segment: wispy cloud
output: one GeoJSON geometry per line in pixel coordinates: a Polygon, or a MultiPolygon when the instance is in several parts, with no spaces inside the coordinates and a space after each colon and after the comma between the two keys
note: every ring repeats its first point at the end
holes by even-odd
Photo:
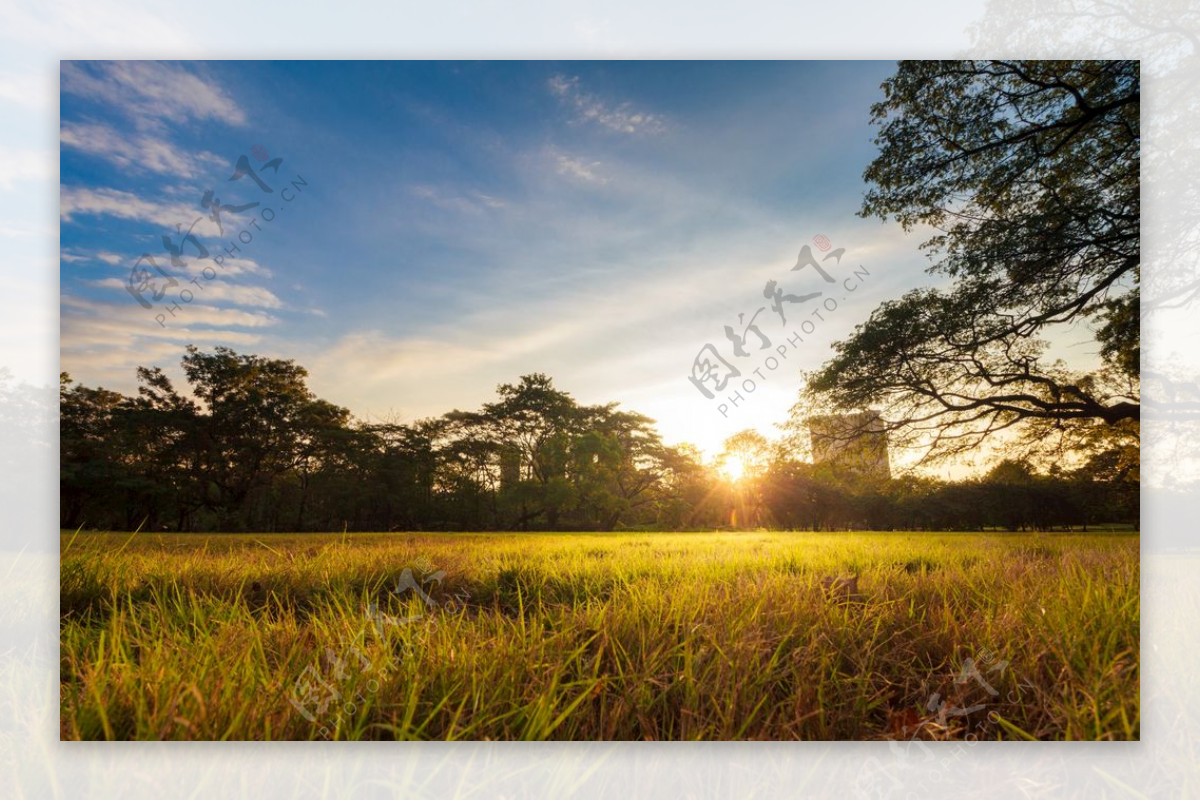
{"type": "Polygon", "coordinates": [[[95,123],[68,123],[62,126],[60,138],[63,145],[104,159],[122,168],[174,175],[184,179],[194,177],[201,173],[205,166],[226,166],[226,160],[206,151],[186,153],[161,137],[147,134],[126,135],[109,126],[95,123]]]}
{"type": "MultiPolygon", "coordinates": [[[[695,252],[644,254],[633,271],[607,268],[587,273],[575,265],[568,281],[551,283],[531,278],[539,268],[526,272],[499,271],[505,283],[521,290],[494,296],[496,302],[455,317],[451,323],[402,333],[375,325],[349,331],[327,344],[300,343],[297,359],[310,368],[315,392],[360,414],[398,413],[407,418],[439,414],[451,408],[468,408],[490,399],[491,387],[532,371],[547,372],[584,402],[618,401],[659,420],[659,429],[669,442],[691,441],[714,453],[722,440],[741,429],[785,420],[796,395],[801,370],[816,368],[826,356],[829,344],[846,335],[895,284],[920,275],[921,259],[899,271],[895,266],[911,248],[902,232],[853,223],[845,230],[826,229],[833,240],[850,246],[854,257],[871,267],[871,281],[860,293],[840,300],[836,315],[829,315],[816,336],[790,349],[782,369],[758,389],[748,415],[723,417],[685,380],[692,360],[706,343],[714,343],[728,356],[722,326],[736,323],[738,314],[763,309],[762,327],[777,347],[794,334],[799,318],[790,315],[791,329],[778,322],[762,293],[768,277],[787,281],[796,250],[806,241],[790,219],[764,217],[754,229],[699,238],[695,252]]],[[[591,242],[600,237],[573,231],[572,236],[591,242]]],[[[813,284],[800,282],[788,287],[804,291],[813,284]]],[[[538,262],[538,255],[530,252],[522,261],[538,262]]]]}
{"type": "Polygon", "coordinates": [[[126,115],[142,130],[160,130],[165,122],[175,123],[211,119],[235,126],[245,125],[247,118],[246,114],[221,86],[179,65],[160,62],[131,61],[111,62],[63,61],[61,69],[61,87],[63,92],[98,101],[126,115]]]}
{"type": "MultiPolygon", "coordinates": [[[[140,307],[130,302],[103,302],[67,294],[62,296],[62,307],[70,310],[70,316],[100,316],[119,323],[136,336],[144,336],[178,338],[175,333],[167,331],[140,307]]],[[[223,308],[197,303],[187,306],[186,325],[178,326],[174,330],[187,330],[188,325],[253,328],[263,328],[278,325],[279,319],[266,312],[223,308]]]]}
{"type": "Polygon", "coordinates": [[[614,104],[581,88],[578,76],[567,76],[559,74],[551,77],[548,82],[549,89],[564,105],[573,110],[575,121],[595,124],[613,131],[629,134],[661,134],[667,129],[664,118],[660,115],[636,109],[630,102],[625,101],[614,104]]]}
{"type": "Polygon", "coordinates": [[[219,233],[216,224],[203,214],[198,204],[166,203],[144,199],[130,192],[102,187],[96,188],[64,186],[60,190],[60,217],[63,222],[72,222],[76,215],[110,216],[130,220],[149,222],[173,230],[182,225],[185,231],[197,218],[201,218],[193,230],[194,233],[214,236],[219,233]]]}
{"type": "Polygon", "coordinates": [[[257,347],[263,340],[261,332],[278,323],[270,314],[194,304],[187,307],[186,314],[168,326],[160,326],[151,315],[134,303],[96,301],[66,294],[62,297],[61,348],[61,368],[85,384],[106,386],[131,392],[135,384],[135,368],[139,366],[170,366],[178,364],[186,345],[193,344],[207,348],[219,345],[241,348],[257,347]]]}
{"type": "MultiPolygon", "coordinates": [[[[131,268],[137,261],[141,254],[137,253],[123,255],[109,251],[65,250],[60,254],[60,261],[69,264],[92,264],[99,263],[123,269],[131,268]]],[[[220,265],[220,273],[222,277],[229,277],[251,275],[267,278],[273,277],[273,271],[250,258],[236,258],[225,256],[220,265]]]]}
{"type": "Polygon", "coordinates": [[[548,155],[552,162],[555,170],[559,175],[588,183],[603,185],[608,183],[609,178],[600,171],[602,163],[594,160],[590,161],[563,153],[551,147],[548,151],[548,155]]]}
{"type": "Polygon", "coordinates": [[[440,208],[458,212],[474,213],[505,208],[507,204],[504,200],[475,189],[462,191],[423,184],[414,186],[410,190],[413,195],[440,208]]]}
{"type": "MultiPolygon", "coordinates": [[[[281,309],[285,304],[273,293],[264,287],[236,285],[218,280],[212,280],[194,284],[198,289],[194,290],[194,295],[205,302],[224,302],[239,306],[258,308],[281,309]]],[[[96,287],[125,291],[126,283],[115,277],[84,282],[96,287]]]]}
{"type": "Polygon", "coordinates": [[[273,273],[270,269],[249,258],[233,258],[226,256],[222,261],[220,269],[222,276],[255,275],[267,278],[272,277],[273,273]]]}
{"type": "Polygon", "coordinates": [[[126,261],[125,257],[108,251],[86,251],[64,250],[60,255],[60,261],[68,263],[79,263],[102,262],[109,265],[116,266],[126,261]]]}

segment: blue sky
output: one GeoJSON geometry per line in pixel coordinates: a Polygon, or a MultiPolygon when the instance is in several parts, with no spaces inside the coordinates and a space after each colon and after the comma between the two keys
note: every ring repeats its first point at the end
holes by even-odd
{"type": "Polygon", "coordinates": [[[363,418],[410,420],[485,403],[500,383],[543,371],[583,403],[614,402],[653,417],[668,442],[691,441],[712,455],[725,437],[749,427],[771,434],[797,395],[801,369],[812,369],[882,300],[929,281],[916,235],[856,215],[864,188],[861,173],[875,153],[868,113],[892,62],[674,62],[63,62],[61,70],[61,363],[76,381],[133,392],[136,365],[160,365],[182,383],[178,364],[187,343],[293,359],[309,369],[312,390],[363,418]],[[709,399],[689,380],[697,355],[708,343],[742,374],[709,399]],[[771,345],[749,334],[744,358],[737,357],[723,329],[763,309],[755,320],[771,345]],[[785,305],[786,326],[763,293],[770,279],[791,295],[823,293],[810,302],[785,305]],[[836,281],[828,285],[814,269],[791,270],[806,244],[836,281]],[[176,225],[195,234],[173,266],[161,238],[182,243],[176,225]],[[207,189],[224,205],[221,232],[200,200],[207,189]],[[229,181],[242,155],[271,192],[262,191],[248,175],[229,181]],[[132,279],[151,308],[143,308],[127,289],[132,279]],[[156,274],[141,254],[150,253],[164,272],[156,274]],[[153,283],[130,278],[149,268],[153,283]]]}

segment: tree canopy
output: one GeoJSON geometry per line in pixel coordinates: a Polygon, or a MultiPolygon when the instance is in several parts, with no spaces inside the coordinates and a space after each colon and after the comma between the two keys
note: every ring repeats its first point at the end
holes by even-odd
{"type": "Polygon", "coordinates": [[[859,214],[898,221],[905,230],[928,234],[922,245],[945,286],[917,289],[881,304],[850,338],[834,345],[835,356],[808,378],[796,415],[824,409],[880,409],[893,435],[922,444],[928,457],[947,456],[975,448],[993,434],[1035,420],[1067,431],[1117,426],[1127,432],[1139,418],[1140,152],[1139,117],[1140,79],[1136,61],[905,61],[883,85],[884,98],[870,110],[880,152],[863,174],[869,186],[859,214]],[[1048,356],[1047,339],[1069,330],[1072,341],[1090,337],[1097,357],[1094,369],[1072,369],[1048,356]]]}

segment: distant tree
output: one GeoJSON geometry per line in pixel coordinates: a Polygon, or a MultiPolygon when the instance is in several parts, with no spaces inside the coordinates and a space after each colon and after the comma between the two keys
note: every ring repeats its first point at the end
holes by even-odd
{"type": "Polygon", "coordinates": [[[773,462],[760,480],[759,485],[764,505],[769,512],[775,526],[786,529],[817,529],[821,515],[820,502],[817,496],[817,486],[812,474],[812,465],[802,462],[788,460],[773,462]]]}
{"type": "Polygon", "coordinates": [[[615,403],[584,408],[584,433],[571,444],[571,474],[575,494],[575,504],[579,514],[579,523],[586,527],[610,531],[621,521],[635,518],[655,501],[654,490],[666,480],[669,467],[668,450],[653,427],[653,420],[642,415],[618,410],[615,403]]]}
{"type": "Polygon", "coordinates": [[[984,514],[989,525],[1003,527],[1014,532],[1034,523],[1036,513],[1033,469],[1027,462],[1007,459],[1001,461],[986,474],[981,481],[984,514]]]}
{"type": "Polygon", "coordinates": [[[727,524],[728,516],[724,503],[716,497],[717,479],[711,467],[704,465],[699,450],[690,445],[663,448],[662,465],[662,479],[652,488],[654,517],[650,520],[661,528],[673,530],[688,529],[708,529],[727,524]]]}
{"type": "MultiPolygon", "coordinates": [[[[372,527],[382,530],[404,529],[413,530],[431,527],[442,516],[438,506],[438,490],[455,485],[455,478],[447,474],[448,454],[442,450],[452,424],[443,418],[419,420],[408,424],[389,422],[362,426],[363,432],[369,436],[370,453],[359,455],[369,476],[369,486],[364,490],[370,494],[372,527]]],[[[477,521],[474,528],[487,528],[491,522],[477,521]]]]}
{"type": "Polygon", "coordinates": [[[72,383],[69,374],[62,372],[60,376],[60,509],[62,525],[73,528],[88,523],[94,525],[99,521],[94,517],[119,515],[129,484],[136,474],[133,463],[134,451],[121,422],[122,414],[128,410],[130,399],[119,393],[100,388],[94,389],[72,383]],[[94,519],[88,520],[84,511],[90,511],[94,519]]]}
{"type": "MultiPolygon", "coordinates": [[[[323,400],[315,399],[302,405],[291,422],[294,430],[293,455],[289,472],[293,477],[297,493],[294,502],[294,517],[286,507],[272,510],[271,529],[283,527],[301,531],[310,529],[309,520],[313,505],[317,507],[317,520],[330,518],[329,512],[338,506],[336,498],[356,498],[367,477],[365,473],[369,466],[361,457],[370,451],[373,442],[370,433],[350,428],[350,411],[323,400]]],[[[330,528],[328,524],[318,527],[330,528]]]]}
{"type": "Polygon", "coordinates": [[[515,516],[514,527],[527,529],[536,519],[543,518],[550,529],[556,528],[562,509],[570,503],[571,490],[567,477],[568,442],[581,431],[582,418],[579,406],[570,395],[555,388],[552,379],[540,372],[523,376],[517,384],[502,384],[497,388],[498,400],[484,405],[481,412],[473,416],[457,413],[459,421],[477,423],[483,427],[490,442],[498,449],[514,454],[518,469],[515,482],[501,488],[503,501],[515,516]]]}
{"type": "Polygon", "coordinates": [[[1138,527],[1140,503],[1140,472],[1136,448],[1116,447],[1093,454],[1083,465],[1067,474],[1065,480],[1072,494],[1073,508],[1077,512],[1075,521],[1085,528],[1090,525],[1104,523],[1120,523],[1138,527]]]}
{"type": "Polygon", "coordinates": [[[732,435],[724,441],[722,451],[717,457],[717,463],[724,468],[731,462],[735,462],[747,478],[752,478],[763,473],[773,456],[770,443],[761,433],[753,429],[746,429],[732,435]]]}

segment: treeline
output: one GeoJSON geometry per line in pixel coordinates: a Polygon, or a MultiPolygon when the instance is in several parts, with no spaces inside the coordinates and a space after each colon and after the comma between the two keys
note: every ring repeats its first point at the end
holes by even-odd
{"type": "Polygon", "coordinates": [[[72,384],[68,375],[61,375],[61,516],[64,527],[219,531],[586,529],[608,530],[620,525],[686,526],[705,474],[693,452],[664,446],[648,418],[616,409],[616,404],[585,407],[537,373],[498,387],[498,399],[473,412],[454,411],[437,418],[405,423],[369,424],[352,420],[350,411],[314,397],[306,385],[306,371],[290,361],[238,354],[224,347],[207,354],[189,346],[182,363],[191,397],[183,396],[160,369],[138,368],[138,397],[72,384]]]}
{"type": "Polygon", "coordinates": [[[498,387],[496,400],[477,409],[406,423],[370,423],[354,420],[348,410],[315,397],[306,386],[307,371],[291,361],[238,354],[224,347],[207,354],[189,346],[182,364],[190,392],[181,394],[159,368],[138,368],[139,391],[135,397],[73,383],[67,373],[60,376],[61,526],[70,528],[207,531],[576,530],[719,528],[732,525],[823,529],[856,528],[968,529],[986,527],[1044,527],[1137,520],[1137,470],[1101,453],[1082,470],[1058,476],[1038,476],[1023,465],[1005,464],[983,480],[948,483],[917,479],[869,480],[829,465],[813,467],[778,449],[762,470],[734,483],[702,463],[694,448],[663,445],[649,418],[608,405],[582,406],[540,373],[498,387]]]}
{"type": "Polygon", "coordinates": [[[832,467],[785,461],[771,465],[758,483],[761,516],[771,527],[819,530],[944,530],[965,531],[995,529],[1014,531],[1080,528],[1102,524],[1120,524],[1139,527],[1139,486],[1137,466],[1123,459],[1128,454],[1112,451],[1097,455],[1075,470],[1039,475],[1024,461],[1005,461],[981,478],[949,481],[912,477],[868,481],[832,467]]]}

